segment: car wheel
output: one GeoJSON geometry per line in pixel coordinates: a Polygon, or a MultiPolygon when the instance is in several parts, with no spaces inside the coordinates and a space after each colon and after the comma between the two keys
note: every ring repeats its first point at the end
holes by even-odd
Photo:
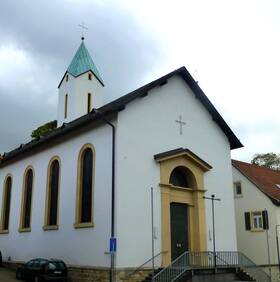
{"type": "Polygon", "coordinates": [[[16,272],[16,279],[18,280],[22,280],[22,274],[18,269],[16,272]]]}

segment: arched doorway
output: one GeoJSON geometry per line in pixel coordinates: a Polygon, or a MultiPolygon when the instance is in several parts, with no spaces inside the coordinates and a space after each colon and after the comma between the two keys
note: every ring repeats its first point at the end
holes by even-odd
{"type": "Polygon", "coordinates": [[[207,251],[206,240],[206,230],[205,205],[203,197],[205,192],[204,183],[204,174],[212,168],[211,166],[189,150],[180,148],[174,150],[158,154],[154,156],[155,161],[160,164],[160,183],[161,199],[162,249],[164,253],[163,258],[163,266],[166,266],[180,254],[187,250],[192,251],[207,251]]]}
{"type": "MultiPolygon", "coordinates": [[[[185,252],[189,250],[189,208],[187,204],[178,202],[170,202],[170,221],[171,243],[171,257],[172,261],[185,252]]],[[[173,169],[171,173],[169,178],[169,182],[172,186],[184,189],[184,188],[195,189],[197,186],[196,180],[194,175],[187,167],[183,166],[178,166],[173,169]]]]}

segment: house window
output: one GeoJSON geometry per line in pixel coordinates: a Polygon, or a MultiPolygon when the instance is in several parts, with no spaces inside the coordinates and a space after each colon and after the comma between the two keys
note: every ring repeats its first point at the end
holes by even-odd
{"type": "Polygon", "coordinates": [[[11,201],[12,180],[12,179],[11,175],[7,175],[4,182],[3,194],[2,209],[1,228],[0,232],[8,232],[9,228],[10,209],[11,201]]]}
{"type": "Polygon", "coordinates": [[[66,82],[68,82],[69,78],[68,73],[66,76],[66,82]]]}
{"type": "Polygon", "coordinates": [[[91,97],[91,93],[88,93],[87,102],[87,113],[90,113],[91,109],[91,99],[92,101],[91,97]]]}
{"type": "Polygon", "coordinates": [[[28,167],[24,175],[23,193],[22,202],[22,208],[20,226],[20,231],[22,232],[31,230],[31,223],[32,203],[33,183],[34,174],[33,173],[33,169],[30,167],[28,167]]]}
{"type": "Polygon", "coordinates": [[[46,230],[53,229],[57,229],[58,227],[58,205],[59,195],[60,173],[60,159],[57,157],[53,157],[50,162],[48,167],[47,180],[46,200],[45,215],[45,224],[43,229],[46,230]]]}
{"type": "Polygon", "coordinates": [[[78,162],[77,196],[76,211],[76,222],[74,226],[77,228],[82,227],[93,227],[93,198],[94,176],[94,170],[95,154],[94,147],[90,144],[86,144],[81,150],[79,155],[78,162]]]}
{"type": "Polygon", "coordinates": [[[236,197],[238,197],[242,196],[242,187],[241,182],[235,182],[234,185],[234,193],[236,197]]]}
{"type": "Polygon", "coordinates": [[[258,230],[262,230],[263,228],[263,218],[262,211],[255,211],[251,212],[251,219],[252,225],[252,229],[258,230]]]}
{"type": "Polygon", "coordinates": [[[245,230],[250,231],[248,230],[257,231],[268,230],[269,228],[269,218],[267,209],[262,211],[256,211],[246,212],[244,213],[245,217],[245,230]]]}
{"type": "Polygon", "coordinates": [[[64,118],[66,119],[67,118],[68,110],[68,94],[65,95],[65,99],[64,103],[65,101],[64,114],[64,118]]]}
{"type": "Polygon", "coordinates": [[[92,74],[90,73],[88,73],[88,80],[92,80],[92,74]]]}

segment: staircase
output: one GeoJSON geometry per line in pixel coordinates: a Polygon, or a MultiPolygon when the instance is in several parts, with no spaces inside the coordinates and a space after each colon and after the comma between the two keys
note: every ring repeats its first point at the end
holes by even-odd
{"type": "Polygon", "coordinates": [[[270,276],[265,272],[246,256],[240,252],[185,252],[171,263],[167,268],[159,269],[153,275],[149,274],[142,282],[163,282],[186,281],[188,280],[187,276],[189,276],[200,271],[206,270],[213,271],[212,273],[217,273],[217,271],[225,270],[235,272],[241,281],[271,282],[270,276]]]}

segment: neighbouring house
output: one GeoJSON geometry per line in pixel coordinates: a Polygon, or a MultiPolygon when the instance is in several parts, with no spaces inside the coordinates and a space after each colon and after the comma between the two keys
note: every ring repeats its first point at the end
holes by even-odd
{"type": "Polygon", "coordinates": [[[235,202],[235,213],[237,233],[237,243],[238,249],[244,253],[258,265],[278,265],[278,249],[276,235],[280,236],[280,171],[276,171],[271,169],[244,162],[232,160],[233,172],[233,186],[235,202]]]}
{"type": "MultiPolygon", "coordinates": [[[[154,240],[155,254],[162,253],[162,260],[156,266],[165,266],[186,251],[213,251],[211,202],[203,198],[215,194],[221,201],[216,203],[216,248],[220,251],[237,251],[237,245],[232,184],[231,151],[243,146],[184,66],[107,104],[103,104],[105,83],[101,77],[83,41],[58,86],[58,100],[57,129],[45,135],[4,154],[0,164],[0,182],[3,188],[0,194],[1,211],[0,246],[4,260],[10,258],[12,262],[23,262],[35,257],[59,257],[77,270],[82,269],[90,270],[91,275],[106,275],[113,264],[118,273],[127,268],[135,268],[152,257],[150,188],[154,187],[154,240]],[[112,236],[116,238],[116,252],[113,261],[109,253],[109,241],[112,236]],[[112,128],[115,128],[115,147],[112,146],[112,128]],[[115,161],[113,172],[112,167],[113,156],[115,161]]],[[[111,239],[111,246],[115,245],[115,240],[111,239]]]]}

